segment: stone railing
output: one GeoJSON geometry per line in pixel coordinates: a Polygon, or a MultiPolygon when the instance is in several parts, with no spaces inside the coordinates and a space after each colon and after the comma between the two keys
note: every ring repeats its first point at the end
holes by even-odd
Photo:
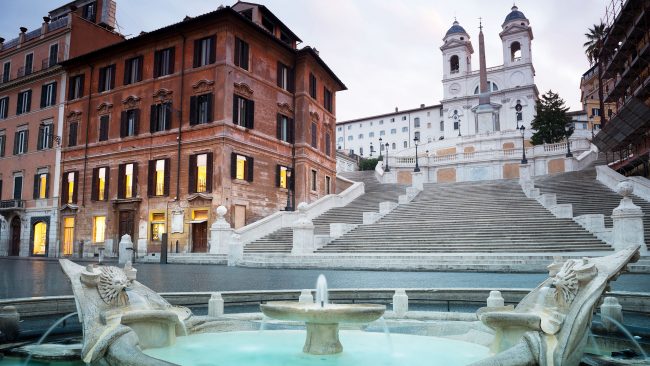
{"type": "Polygon", "coordinates": [[[630,177],[626,177],[607,166],[596,166],[597,176],[597,180],[609,188],[613,191],[616,191],[618,184],[623,181],[627,180],[631,182],[633,186],[633,194],[646,201],[650,202],[650,180],[642,177],[638,177],[634,176],[630,177]]]}

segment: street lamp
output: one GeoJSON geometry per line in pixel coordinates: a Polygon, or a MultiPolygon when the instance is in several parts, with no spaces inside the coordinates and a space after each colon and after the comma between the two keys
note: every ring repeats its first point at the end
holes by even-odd
{"type": "Polygon", "coordinates": [[[370,157],[374,156],[373,155],[374,149],[372,142],[370,142],[370,157]]]}
{"type": "Polygon", "coordinates": [[[287,168],[286,172],[286,176],[287,182],[286,180],[287,192],[287,203],[285,209],[285,211],[293,211],[291,201],[291,194],[292,186],[291,182],[292,170],[291,168],[287,168]]]}
{"type": "Polygon", "coordinates": [[[390,170],[388,164],[388,151],[389,143],[385,143],[386,154],[385,163],[385,167],[384,171],[386,172],[389,172],[390,170]]]}
{"type": "Polygon", "coordinates": [[[383,138],[379,137],[379,155],[378,159],[381,160],[382,160],[382,150],[384,145],[382,143],[382,139],[383,138]]]}
{"type": "Polygon", "coordinates": [[[574,129],[573,123],[570,122],[565,125],[565,133],[567,146],[567,150],[566,157],[573,157],[573,155],[570,149],[570,143],[569,138],[570,136],[573,132],[575,128],[574,129]]]}
{"type": "Polygon", "coordinates": [[[417,151],[419,139],[417,135],[413,140],[415,145],[415,165],[414,172],[420,172],[420,170],[418,162],[418,155],[417,151]]]}
{"type": "Polygon", "coordinates": [[[524,139],[525,133],[525,126],[522,124],[519,129],[521,133],[522,139],[522,157],[521,164],[527,164],[528,162],[525,153],[525,143],[524,139]]]}

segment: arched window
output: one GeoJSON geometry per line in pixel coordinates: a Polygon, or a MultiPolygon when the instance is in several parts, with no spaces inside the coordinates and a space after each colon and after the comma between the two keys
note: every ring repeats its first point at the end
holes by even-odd
{"type": "MultiPolygon", "coordinates": [[[[492,91],[492,92],[500,90],[496,83],[492,82],[493,81],[488,81],[488,91],[492,91]]],[[[477,85],[474,91],[474,94],[479,94],[479,89],[480,85],[478,87],[477,85]]]]}
{"type": "Polygon", "coordinates": [[[392,143],[392,149],[395,150],[396,148],[396,143],[392,143]]]}
{"type": "Polygon", "coordinates": [[[414,133],[414,138],[418,140],[420,140],[420,133],[421,132],[417,131],[414,133]]]}
{"type": "Polygon", "coordinates": [[[44,222],[39,222],[34,225],[33,232],[33,250],[32,255],[46,255],[47,231],[47,224],[44,222]]]}
{"type": "Polygon", "coordinates": [[[511,54],[511,61],[517,61],[521,59],[521,46],[519,42],[516,41],[511,44],[510,48],[511,54]]]}
{"type": "Polygon", "coordinates": [[[403,144],[404,148],[407,148],[408,146],[408,145],[407,141],[404,141],[403,144]]]}
{"type": "Polygon", "coordinates": [[[450,69],[452,74],[460,72],[459,71],[459,58],[457,55],[453,55],[450,59],[450,69]]]}

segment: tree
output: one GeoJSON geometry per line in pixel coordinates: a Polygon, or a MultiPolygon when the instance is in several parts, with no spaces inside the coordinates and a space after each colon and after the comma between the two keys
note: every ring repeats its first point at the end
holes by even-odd
{"type": "Polygon", "coordinates": [[[378,158],[362,158],[360,161],[359,166],[359,170],[374,170],[378,162],[378,158]]]}
{"type": "Polygon", "coordinates": [[[550,90],[539,99],[536,103],[536,116],[532,122],[531,127],[535,132],[531,138],[532,145],[537,145],[547,143],[555,143],[560,142],[573,132],[566,133],[565,126],[571,121],[566,112],[570,109],[565,106],[565,101],[559,97],[559,95],[550,90]]]}
{"type": "Polygon", "coordinates": [[[596,64],[598,71],[598,91],[600,114],[601,124],[601,128],[605,127],[606,119],[606,114],[604,108],[603,79],[602,73],[603,71],[602,55],[604,38],[606,37],[608,31],[603,22],[596,24],[584,34],[588,41],[584,43],[585,53],[591,65],[596,64]]]}

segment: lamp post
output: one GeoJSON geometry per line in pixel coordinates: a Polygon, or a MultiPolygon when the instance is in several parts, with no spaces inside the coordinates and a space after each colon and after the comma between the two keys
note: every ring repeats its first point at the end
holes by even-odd
{"type": "Polygon", "coordinates": [[[417,151],[419,139],[417,136],[413,139],[415,146],[415,165],[414,172],[420,172],[420,170],[418,162],[418,155],[417,151]]]}
{"type": "Polygon", "coordinates": [[[572,157],[573,157],[573,155],[570,149],[570,143],[569,138],[572,133],[573,133],[574,129],[573,124],[570,122],[565,125],[565,132],[567,147],[567,151],[566,156],[567,158],[572,157]]]}
{"type": "Polygon", "coordinates": [[[370,157],[374,156],[373,155],[374,149],[372,142],[370,142],[370,157]]]}
{"type": "Polygon", "coordinates": [[[285,211],[293,211],[291,201],[291,193],[292,187],[291,180],[292,172],[291,168],[287,168],[286,175],[287,196],[287,203],[285,209],[285,211]]]}
{"type": "Polygon", "coordinates": [[[528,162],[525,153],[525,142],[524,138],[525,134],[525,126],[522,124],[519,129],[521,133],[522,139],[522,155],[521,164],[527,164],[528,162]]]}
{"type": "Polygon", "coordinates": [[[385,163],[385,167],[384,171],[386,172],[389,172],[390,170],[388,164],[388,151],[389,143],[385,143],[386,154],[385,163]]]}
{"type": "Polygon", "coordinates": [[[382,160],[382,150],[384,146],[382,143],[382,139],[383,138],[379,137],[379,155],[378,159],[381,160],[382,160]]]}

